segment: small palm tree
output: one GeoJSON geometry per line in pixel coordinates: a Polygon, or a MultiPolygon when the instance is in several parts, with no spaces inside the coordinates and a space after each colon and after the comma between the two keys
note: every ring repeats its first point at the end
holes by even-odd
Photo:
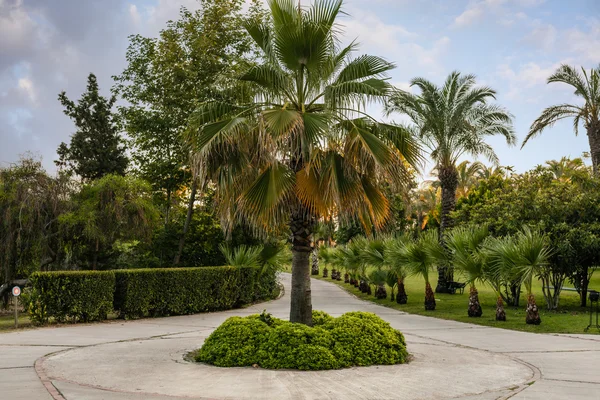
{"type": "Polygon", "coordinates": [[[404,249],[409,240],[406,236],[401,236],[399,237],[387,240],[385,244],[386,249],[385,251],[386,263],[390,269],[390,275],[396,276],[397,285],[398,291],[397,289],[396,302],[399,304],[407,304],[407,294],[405,288],[405,280],[407,276],[407,270],[405,265],[403,262],[404,249]]]}
{"type": "Polygon", "coordinates": [[[489,247],[489,253],[490,273],[492,280],[496,280],[498,276],[503,275],[509,279],[513,279],[513,277],[518,277],[520,283],[524,284],[527,292],[526,324],[541,324],[538,308],[532,291],[533,277],[539,276],[548,265],[551,253],[548,246],[548,239],[541,233],[526,226],[517,235],[510,237],[496,240],[489,247]]]}
{"type": "Polygon", "coordinates": [[[476,287],[476,282],[483,283],[486,281],[486,261],[484,252],[482,250],[482,245],[489,235],[486,227],[460,227],[453,230],[449,235],[447,241],[448,248],[450,249],[453,266],[465,275],[470,286],[470,291],[468,313],[468,317],[480,317],[482,314],[482,309],[480,304],[476,287]]]}
{"type": "Polygon", "coordinates": [[[258,233],[266,234],[284,225],[289,229],[292,245],[292,277],[290,321],[312,325],[309,255],[312,249],[312,235],[316,221],[330,218],[334,215],[359,218],[366,227],[382,228],[389,216],[389,203],[379,186],[384,181],[400,185],[410,178],[407,165],[419,164],[419,151],[410,132],[401,127],[380,123],[364,112],[365,106],[374,101],[382,101],[392,92],[385,76],[395,66],[382,58],[370,56],[350,57],[357,48],[356,42],[344,48],[339,47],[341,30],[336,21],[342,6],[342,0],[319,0],[307,8],[298,7],[293,0],[270,0],[269,22],[249,20],[244,26],[264,57],[264,63],[250,69],[240,78],[257,94],[252,102],[243,104],[224,101],[213,101],[202,104],[194,113],[188,138],[196,153],[195,169],[210,172],[222,217],[230,228],[234,221],[245,221],[254,227],[258,233]],[[216,164],[219,168],[208,168],[209,163],[216,164]]]}
{"type": "MultiPolygon", "coordinates": [[[[512,115],[503,108],[489,102],[496,97],[496,91],[486,86],[476,86],[475,75],[463,75],[458,72],[452,72],[447,78],[443,86],[439,87],[424,78],[416,78],[411,81],[411,85],[420,88],[420,94],[413,94],[407,91],[398,90],[390,99],[385,108],[388,113],[399,112],[407,115],[412,121],[418,137],[429,152],[434,161],[442,192],[442,201],[439,234],[442,243],[446,229],[453,227],[450,215],[456,204],[456,194],[459,178],[457,168],[458,160],[464,155],[478,156],[482,155],[494,163],[499,163],[494,149],[484,141],[491,135],[501,135],[505,137],[508,144],[514,144],[516,140],[512,124],[512,115]]],[[[444,292],[448,290],[447,281],[452,279],[451,272],[444,266],[438,268],[439,276],[436,292],[444,292]]]]}
{"type": "Polygon", "coordinates": [[[589,170],[581,158],[570,159],[569,157],[563,157],[559,160],[551,160],[546,162],[547,167],[552,173],[555,179],[559,181],[575,181],[589,175],[589,170]]]}
{"type": "Polygon", "coordinates": [[[424,302],[425,310],[435,310],[436,306],[435,296],[431,287],[429,278],[429,274],[433,266],[445,258],[445,248],[438,242],[437,232],[430,230],[422,234],[419,240],[406,243],[401,252],[399,262],[403,264],[409,275],[418,275],[422,276],[426,283],[425,290],[425,300],[424,302]]]}
{"type": "Polygon", "coordinates": [[[556,72],[548,78],[548,83],[559,82],[572,86],[575,90],[574,94],[583,100],[583,105],[567,104],[562,104],[551,106],[542,111],[541,115],[532,124],[528,134],[523,142],[522,147],[532,138],[540,134],[546,129],[562,119],[573,118],[573,125],[576,136],[581,123],[586,130],[588,137],[592,162],[593,172],[597,177],[600,173],[600,66],[593,68],[588,73],[583,67],[580,72],[574,67],[563,65],[558,68],[556,72]]]}

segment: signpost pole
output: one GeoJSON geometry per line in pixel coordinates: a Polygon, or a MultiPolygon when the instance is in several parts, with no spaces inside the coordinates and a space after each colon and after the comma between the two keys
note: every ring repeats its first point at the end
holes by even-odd
{"type": "Polygon", "coordinates": [[[15,329],[18,328],[18,298],[17,296],[13,296],[14,300],[14,311],[15,325],[15,329]]]}
{"type": "Polygon", "coordinates": [[[21,294],[21,290],[19,286],[15,286],[12,290],[14,305],[14,309],[15,329],[19,328],[18,327],[18,298],[21,294]]]}

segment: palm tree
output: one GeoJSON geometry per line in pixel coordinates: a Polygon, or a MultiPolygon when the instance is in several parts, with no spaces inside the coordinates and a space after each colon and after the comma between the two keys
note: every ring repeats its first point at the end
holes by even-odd
{"type": "Polygon", "coordinates": [[[596,176],[600,175],[600,66],[593,68],[588,73],[583,67],[580,73],[574,66],[562,65],[548,78],[547,83],[559,82],[566,83],[575,89],[574,94],[583,99],[583,105],[567,104],[562,104],[551,106],[542,111],[541,115],[533,122],[521,148],[527,143],[529,139],[538,135],[545,129],[552,126],[558,121],[568,118],[573,118],[573,126],[576,136],[581,122],[587,131],[592,161],[593,174],[596,176]]]}
{"type": "Polygon", "coordinates": [[[563,157],[559,160],[551,160],[546,162],[547,167],[552,173],[555,179],[559,181],[572,181],[589,175],[589,170],[581,158],[570,159],[569,157],[563,157]]]}
{"type": "MultiPolygon", "coordinates": [[[[419,88],[421,93],[417,95],[407,91],[397,90],[386,105],[387,113],[399,112],[407,115],[413,122],[419,138],[429,152],[435,163],[442,192],[441,222],[439,232],[442,244],[445,231],[453,226],[449,213],[455,209],[458,180],[457,164],[462,155],[470,155],[475,158],[481,154],[495,164],[499,163],[498,158],[492,147],[485,142],[486,137],[494,135],[502,135],[510,145],[517,141],[512,126],[512,115],[500,106],[490,103],[490,99],[495,99],[496,91],[486,86],[476,86],[475,75],[462,75],[458,72],[452,72],[447,78],[443,86],[439,87],[424,78],[414,78],[410,84],[419,88]]],[[[448,292],[447,282],[452,279],[451,272],[444,265],[438,268],[439,277],[436,292],[448,292]]]]}
{"type": "Polygon", "coordinates": [[[513,167],[509,166],[485,166],[480,170],[478,175],[478,179],[489,179],[495,176],[500,177],[505,177],[514,171],[513,167]]]}
{"type": "Polygon", "coordinates": [[[489,257],[490,263],[490,276],[506,275],[510,277],[517,276],[520,283],[524,284],[527,294],[526,323],[538,325],[541,321],[535,299],[532,290],[533,277],[541,274],[548,264],[551,253],[548,247],[548,240],[542,233],[525,226],[516,236],[501,239],[497,239],[491,247],[491,253],[489,257]]]}
{"type": "Polygon", "coordinates": [[[369,229],[382,227],[389,215],[389,204],[378,185],[384,180],[401,184],[409,175],[406,165],[418,165],[419,151],[409,131],[395,125],[379,123],[363,111],[366,104],[375,101],[383,101],[391,91],[385,74],[395,66],[381,58],[367,55],[352,59],[349,55],[358,48],[355,43],[339,49],[340,28],[336,23],[343,0],[319,0],[308,8],[297,7],[292,0],[269,0],[270,23],[252,20],[245,24],[246,29],[264,56],[264,63],[251,69],[240,78],[259,93],[251,104],[234,104],[223,101],[212,101],[201,105],[194,114],[190,136],[200,159],[221,159],[220,167],[213,177],[217,190],[220,210],[226,221],[244,220],[264,235],[284,223],[289,228],[292,245],[292,283],[290,321],[310,325],[312,320],[309,259],[315,222],[321,218],[328,219],[335,213],[342,219],[346,213],[357,218],[369,229]],[[221,156],[209,158],[214,152],[221,156]]]}
{"type": "Polygon", "coordinates": [[[470,286],[470,291],[468,313],[468,317],[480,317],[482,314],[482,309],[480,304],[476,287],[477,282],[484,283],[486,280],[486,266],[485,255],[482,251],[482,245],[489,235],[486,227],[461,227],[453,229],[448,236],[447,245],[451,252],[452,263],[454,267],[464,273],[470,286]]]}
{"type": "MultiPolygon", "coordinates": [[[[408,238],[404,236],[399,237],[387,240],[385,246],[385,253],[386,263],[390,269],[390,275],[392,275],[396,278],[398,290],[397,289],[396,302],[399,304],[407,304],[407,295],[404,283],[407,276],[407,269],[402,261],[404,252],[405,245],[409,242],[408,238]]],[[[393,285],[389,285],[393,289],[393,285]]]]}
{"type": "Polygon", "coordinates": [[[425,300],[424,302],[425,310],[435,310],[436,306],[435,296],[431,287],[429,277],[429,273],[432,267],[442,259],[445,258],[445,249],[439,242],[436,231],[430,230],[423,233],[418,241],[412,241],[405,243],[399,255],[399,261],[406,269],[409,275],[418,275],[422,276],[426,283],[425,290],[425,300]]]}
{"type": "Polygon", "coordinates": [[[477,182],[483,171],[485,167],[481,162],[476,162],[464,161],[457,165],[458,179],[456,194],[456,199],[467,196],[470,190],[477,182]]]}

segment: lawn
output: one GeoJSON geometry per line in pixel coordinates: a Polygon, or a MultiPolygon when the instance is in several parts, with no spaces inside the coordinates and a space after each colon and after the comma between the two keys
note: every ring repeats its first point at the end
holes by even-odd
{"type": "MultiPolygon", "coordinates": [[[[425,311],[423,303],[425,283],[421,277],[409,277],[405,283],[405,288],[408,295],[408,304],[400,305],[390,300],[390,290],[388,286],[388,299],[376,300],[373,295],[364,294],[352,286],[341,281],[333,281],[329,278],[323,278],[320,274],[317,279],[333,282],[359,298],[409,313],[482,325],[530,332],[545,333],[561,333],[582,334],[589,321],[589,308],[581,308],[578,294],[574,292],[562,292],[558,311],[547,311],[540,283],[534,282],[534,293],[540,312],[542,323],[538,326],[525,324],[525,307],[526,303],[525,294],[521,294],[520,308],[505,306],[507,321],[503,322],[495,320],[495,313],[496,295],[490,287],[482,284],[478,284],[479,297],[483,312],[482,318],[471,318],[467,316],[468,298],[468,285],[463,294],[436,294],[436,300],[437,306],[435,311],[425,311]]],[[[590,284],[591,289],[600,290],[600,273],[595,273],[590,284]]],[[[435,288],[437,281],[437,275],[432,273],[431,286],[435,288]]],[[[590,327],[589,334],[599,334],[598,330],[590,327]]],[[[571,287],[567,281],[565,287],[571,287]]],[[[455,278],[460,281],[459,277],[455,278]]]]}

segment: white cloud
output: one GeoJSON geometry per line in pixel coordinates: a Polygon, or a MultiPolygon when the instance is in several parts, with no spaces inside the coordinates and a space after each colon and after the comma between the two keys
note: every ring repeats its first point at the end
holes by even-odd
{"type": "Polygon", "coordinates": [[[557,40],[558,30],[551,24],[547,24],[541,23],[538,19],[532,22],[534,27],[532,31],[527,35],[523,39],[524,42],[529,44],[537,48],[541,49],[545,51],[549,51],[553,49],[555,44],[557,40]]]}
{"type": "Polygon", "coordinates": [[[133,23],[137,26],[139,26],[141,21],[141,16],[135,4],[130,4],[129,7],[129,11],[130,17],[133,23]]]}
{"type": "Polygon", "coordinates": [[[454,26],[458,27],[462,27],[470,25],[482,16],[484,12],[483,8],[479,3],[471,8],[469,8],[461,14],[455,18],[454,22],[454,26]]]}
{"type": "Polygon", "coordinates": [[[20,78],[18,81],[18,85],[19,89],[23,91],[27,96],[32,103],[36,103],[36,96],[33,83],[31,79],[27,78],[20,78]]]}

